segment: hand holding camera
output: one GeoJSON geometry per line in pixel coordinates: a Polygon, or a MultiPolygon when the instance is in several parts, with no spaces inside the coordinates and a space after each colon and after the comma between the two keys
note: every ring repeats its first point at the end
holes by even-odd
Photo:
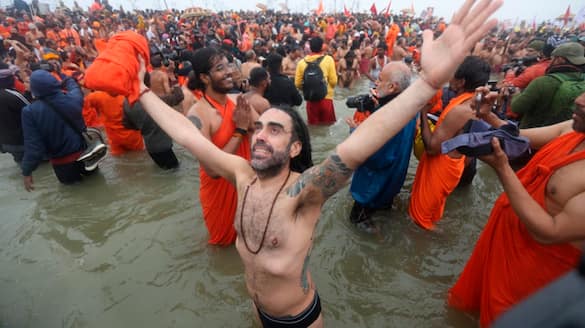
{"type": "Polygon", "coordinates": [[[471,104],[472,108],[475,112],[476,117],[486,120],[485,119],[493,110],[497,106],[497,102],[499,95],[499,93],[495,91],[491,91],[489,87],[480,87],[476,89],[473,103],[471,104]]]}

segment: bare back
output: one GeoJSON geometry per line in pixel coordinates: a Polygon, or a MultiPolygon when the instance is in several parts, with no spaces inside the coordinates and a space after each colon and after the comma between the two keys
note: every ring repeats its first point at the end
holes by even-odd
{"type": "Polygon", "coordinates": [[[260,115],[265,111],[270,108],[270,104],[269,101],[260,94],[254,91],[249,91],[244,95],[254,110],[260,115]]]}
{"type": "Polygon", "coordinates": [[[286,56],[283,60],[282,65],[282,70],[283,74],[288,76],[290,77],[294,77],[296,70],[297,64],[299,60],[300,59],[294,60],[291,59],[290,56],[286,56]]]}
{"type": "Polygon", "coordinates": [[[150,87],[152,91],[159,97],[170,93],[170,85],[168,76],[165,72],[158,70],[153,70],[150,74],[150,87]]]}
{"type": "Polygon", "coordinates": [[[249,79],[251,70],[256,67],[261,67],[261,65],[259,63],[255,62],[244,62],[241,66],[241,74],[244,79],[249,79]]]}

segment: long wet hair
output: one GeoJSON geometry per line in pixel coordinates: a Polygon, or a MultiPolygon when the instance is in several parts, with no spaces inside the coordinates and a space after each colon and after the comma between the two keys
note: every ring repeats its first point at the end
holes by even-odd
{"type": "Polygon", "coordinates": [[[302,146],[301,152],[295,157],[290,160],[290,167],[292,171],[300,173],[313,166],[312,155],[312,151],[309,132],[307,126],[297,111],[290,106],[281,104],[282,105],[271,105],[271,108],[274,108],[284,112],[290,116],[293,124],[293,128],[291,140],[291,143],[295,141],[300,141],[302,146]]]}
{"type": "Polygon", "coordinates": [[[226,56],[221,52],[215,48],[210,47],[206,47],[197,50],[193,53],[189,53],[184,55],[185,59],[191,62],[193,74],[189,74],[189,81],[188,88],[192,90],[199,90],[204,91],[206,87],[205,83],[200,79],[200,74],[208,74],[211,69],[216,61],[226,56]]]}

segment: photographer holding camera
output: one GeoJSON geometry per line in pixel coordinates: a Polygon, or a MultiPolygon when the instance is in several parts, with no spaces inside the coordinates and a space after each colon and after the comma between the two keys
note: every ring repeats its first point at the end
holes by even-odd
{"type": "MultiPolygon", "coordinates": [[[[400,191],[406,177],[414,136],[416,124],[416,118],[412,118],[400,131],[365,162],[355,170],[350,189],[352,197],[355,201],[350,214],[350,221],[366,231],[372,233],[378,231],[371,217],[377,209],[390,208],[394,198],[400,191]]],[[[411,72],[407,65],[401,62],[390,62],[384,66],[376,82],[377,97],[362,95],[348,98],[346,103],[348,107],[357,109],[357,113],[374,112],[392,100],[410,85],[411,77],[411,72]]],[[[358,125],[352,117],[345,120],[352,130],[358,125]]]]}
{"type": "Polygon", "coordinates": [[[512,98],[511,107],[512,112],[522,115],[519,128],[530,128],[551,125],[571,118],[573,101],[585,89],[584,70],[585,66],[584,47],[573,41],[559,45],[552,53],[552,59],[550,65],[546,71],[546,75],[536,78],[519,94],[512,98]]]}
{"type": "Polygon", "coordinates": [[[550,54],[554,48],[541,40],[536,39],[527,44],[525,51],[525,56],[514,64],[508,64],[509,69],[507,71],[503,86],[508,87],[512,86],[521,89],[526,88],[530,82],[536,78],[544,75],[551,62],[550,54]],[[514,66],[520,66],[518,67],[514,68],[514,66]]]}

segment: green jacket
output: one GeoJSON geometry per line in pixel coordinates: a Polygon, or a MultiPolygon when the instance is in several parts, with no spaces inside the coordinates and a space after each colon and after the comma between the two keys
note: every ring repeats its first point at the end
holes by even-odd
{"type": "MultiPolygon", "coordinates": [[[[570,118],[572,113],[553,113],[551,107],[554,96],[561,83],[559,80],[549,75],[545,75],[535,79],[519,94],[512,98],[511,107],[512,112],[522,115],[519,126],[521,128],[529,128],[545,126],[561,122],[570,118]]],[[[569,79],[579,79],[583,73],[571,72],[569,73],[554,73],[564,75],[569,79]]]]}

